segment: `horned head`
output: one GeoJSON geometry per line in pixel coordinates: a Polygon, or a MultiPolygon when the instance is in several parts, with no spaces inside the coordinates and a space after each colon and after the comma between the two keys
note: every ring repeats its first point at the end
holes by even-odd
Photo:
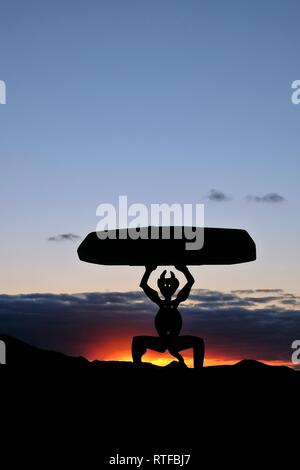
{"type": "Polygon", "coordinates": [[[179,282],[175,275],[171,270],[170,275],[170,277],[166,278],[166,269],[161,275],[157,282],[158,287],[163,295],[172,296],[175,292],[179,286],[179,282]]]}

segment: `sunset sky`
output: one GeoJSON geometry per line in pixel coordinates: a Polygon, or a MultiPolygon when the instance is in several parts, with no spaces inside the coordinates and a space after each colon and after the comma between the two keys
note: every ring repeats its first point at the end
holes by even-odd
{"type": "Polygon", "coordinates": [[[3,0],[0,9],[0,80],[5,80],[7,92],[6,105],[0,105],[1,214],[0,251],[0,330],[39,345],[93,358],[130,360],[130,342],[133,334],[152,334],[155,309],[137,288],[144,268],[95,266],[79,262],[76,251],[81,239],[97,226],[96,207],[103,202],[116,204],[120,195],[127,195],[129,203],[205,203],[205,226],[245,228],[257,244],[257,261],[239,266],[198,267],[191,269],[196,280],[193,296],[182,309],[185,331],[204,337],[207,343],[207,364],[241,359],[246,356],[267,361],[289,362],[291,340],[300,337],[299,163],[300,107],[291,103],[291,83],[300,78],[299,43],[300,1],[219,0],[75,1],[3,0]]]}

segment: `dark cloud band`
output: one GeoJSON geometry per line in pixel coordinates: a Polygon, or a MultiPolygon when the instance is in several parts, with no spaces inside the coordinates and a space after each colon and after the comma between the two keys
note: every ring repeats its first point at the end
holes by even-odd
{"type": "MultiPolygon", "coordinates": [[[[72,294],[42,294],[0,295],[0,333],[12,335],[38,346],[57,350],[70,354],[90,356],[91,346],[98,348],[100,358],[107,345],[117,350],[121,343],[126,343],[129,354],[131,337],[135,334],[155,334],[153,323],[156,312],[155,306],[140,292],[101,292],[72,294]]],[[[192,334],[202,336],[206,343],[208,356],[235,359],[250,358],[260,360],[269,360],[290,361],[292,340],[300,339],[300,298],[278,289],[259,289],[227,293],[207,290],[194,290],[187,303],[180,308],[184,321],[183,334],[192,334]]]]}

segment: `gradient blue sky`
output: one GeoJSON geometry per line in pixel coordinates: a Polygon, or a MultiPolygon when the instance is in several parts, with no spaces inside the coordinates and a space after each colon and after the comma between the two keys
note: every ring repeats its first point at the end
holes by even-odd
{"type": "Polygon", "coordinates": [[[197,286],[210,289],[280,288],[299,294],[299,236],[300,232],[299,149],[300,107],[291,104],[291,82],[300,78],[299,44],[300,40],[299,16],[300,4],[297,0],[277,1],[185,1],[167,0],[135,1],[10,1],[0,2],[0,78],[7,84],[7,105],[0,105],[1,213],[1,261],[0,284],[2,293],[39,292],[68,292],[102,290],[135,290],[143,269],[92,266],[79,262],[76,255],[77,242],[47,242],[48,237],[70,232],[83,236],[97,227],[96,208],[100,202],[116,202],[119,194],[127,194],[130,202],[158,202],[205,203],[205,219],[208,226],[242,227],[248,230],[257,243],[258,261],[244,266],[196,268],[197,286]],[[247,202],[243,199],[249,194],[261,196],[274,191],[286,199],[280,203],[247,202]],[[212,188],[222,190],[233,199],[219,203],[210,201],[205,197],[212,188]]]}

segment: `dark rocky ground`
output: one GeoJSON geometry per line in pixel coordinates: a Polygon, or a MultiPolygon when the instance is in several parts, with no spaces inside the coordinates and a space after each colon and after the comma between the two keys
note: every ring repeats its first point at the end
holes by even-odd
{"type": "MultiPolygon", "coordinates": [[[[108,464],[109,456],[118,454],[128,456],[143,455],[185,453],[192,455],[189,468],[209,469],[217,467],[250,468],[269,467],[274,464],[285,469],[297,463],[297,451],[299,419],[300,373],[289,368],[269,366],[256,361],[244,360],[232,366],[203,367],[202,371],[184,368],[175,363],[163,368],[147,364],[137,367],[127,362],[90,362],[83,358],[69,357],[57,352],[41,350],[13,338],[1,336],[7,345],[7,366],[0,367],[0,377],[2,393],[1,425],[4,432],[1,443],[2,449],[10,450],[7,468],[25,467],[55,470],[63,466],[67,468],[75,466],[83,469],[121,468],[125,465],[113,466],[108,464]]],[[[140,468],[160,468],[149,463],[140,468]]],[[[167,468],[181,468],[169,464],[167,468]]]]}

